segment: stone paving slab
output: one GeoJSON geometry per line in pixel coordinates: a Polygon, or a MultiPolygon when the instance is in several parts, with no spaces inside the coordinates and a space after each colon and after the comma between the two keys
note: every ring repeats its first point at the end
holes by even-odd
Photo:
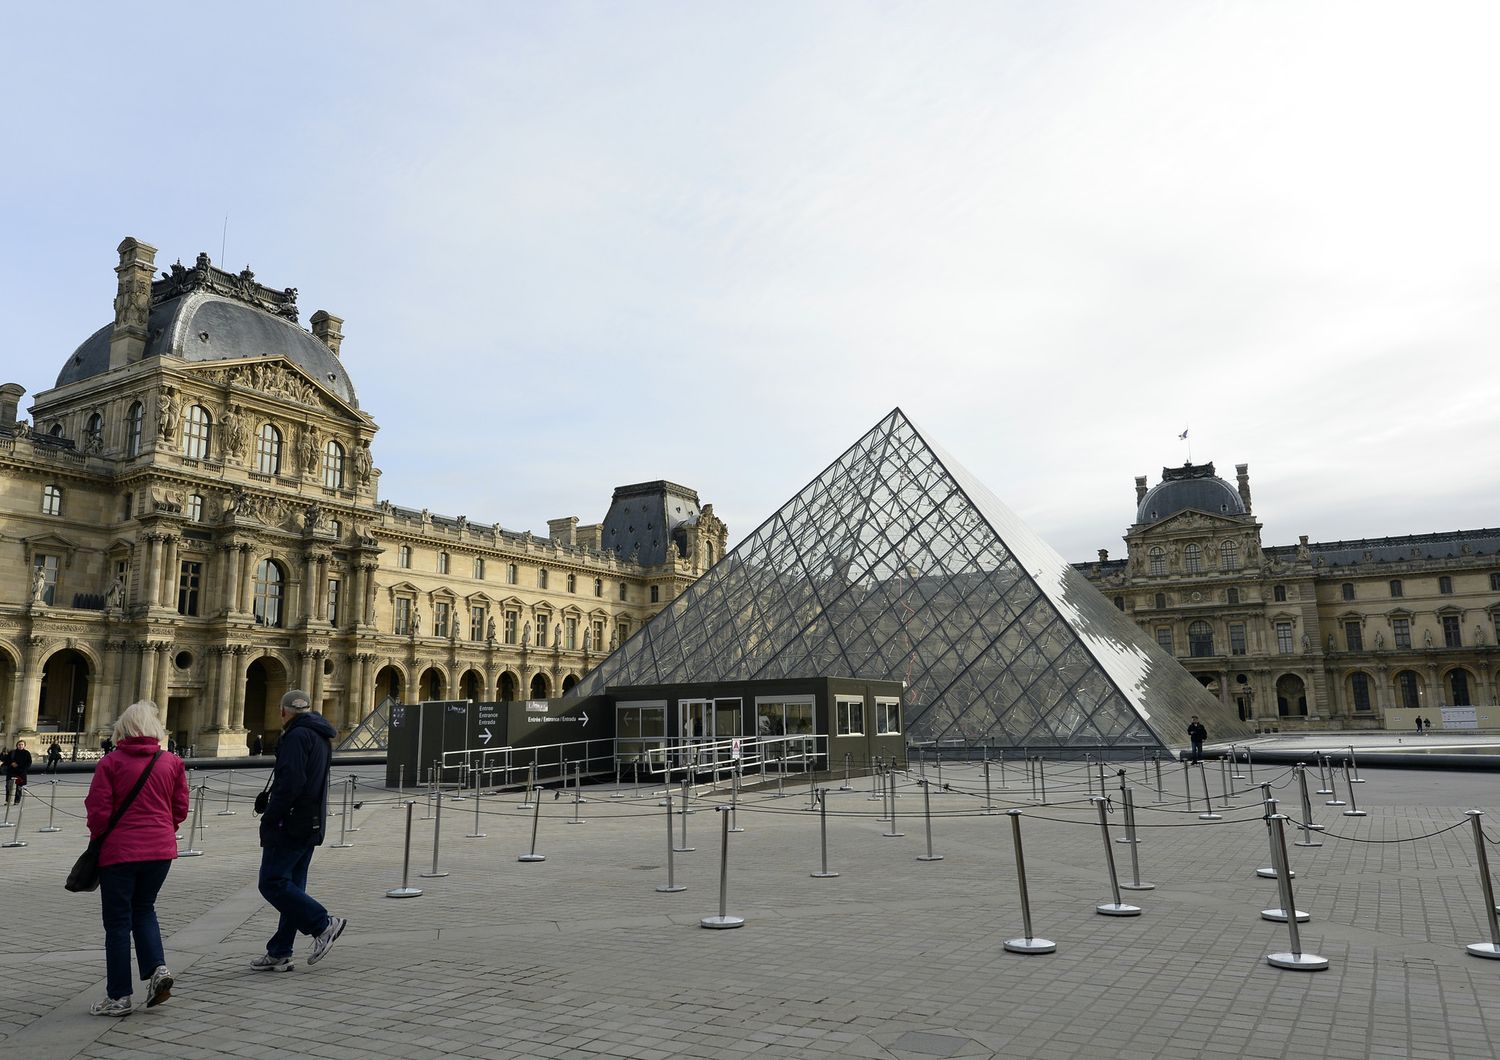
{"type": "MultiPolygon", "coordinates": [[[[1328,826],[1320,848],[1291,848],[1304,948],[1330,958],[1331,970],[1311,974],[1273,970],[1264,955],[1287,948],[1287,928],[1260,919],[1259,909],[1280,904],[1273,884],[1254,875],[1270,858],[1257,787],[1221,808],[1219,776],[1209,773],[1220,822],[1203,822],[1200,782],[1189,810],[1178,770],[1167,771],[1159,804],[1152,776],[1130,767],[1140,826],[1141,874],[1158,888],[1123,895],[1145,911],[1133,919],[1097,916],[1094,905],[1112,900],[1098,825],[1081,764],[1048,767],[1048,806],[1036,805],[1014,764],[1003,792],[992,775],[994,809],[1020,806],[1035,932],[1058,942],[1053,956],[1010,955],[1000,943],[1022,933],[1010,817],[987,812],[979,765],[949,765],[932,797],[934,861],[926,862],[921,790],[905,778],[893,838],[865,779],[827,796],[829,867],[841,875],[819,880],[819,820],[803,787],[746,794],[729,844],[726,910],[747,920],[739,930],[703,931],[699,919],[718,912],[721,818],[706,787],[688,819],[690,853],[674,854],[675,878],[689,889],[666,895],[666,819],[646,787],[617,800],[594,788],[583,806],[543,793],[535,865],[515,860],[530,844],[532,817],[514,793],[480,800],[483,839],[473,839],[474,801],[445,802],[439,880],[417,877],[431,866],[434,822],[414,810],[410,881],[426,893],[400,901],[383,894],[400,883],[405,811],[365,768],[351,848],[318,851],[309,886],[351,928],[323,962],[285,975],[247,969],[275,924],[253,887],[258,854],[248,800],[261,781],[237,775],[236,816],[222,817],[223,780],[205,771],[203,856],[175,863],[159,904],[170,964],[180,979],[169,1004],[116,1021],[89,1017],[86,1006],[104,992],[97,896],[66,894],[60,883],[84,840],[79,815],[87,777],[58,778],[58,833],[40,834],[45,804],[29,803],[20,848],[0,849],[10,944],[0,956],[0,1039],[9,1053],[31,1057],[264,1057],[290,1048],[313,1057],[821,1057],[921,1060],[942,1057],[1493,1057],[1500,1024],[1500,962],[1475,959],[1462,948],[1488,935],[1466,807],[1495,812],[1500,786],[1493,775],[1368,769],[1356,796],[1369,817],[1349,819],[1314,796],[1314,819],[1328,826]]],[[[1257,769],[1287,811],[1300,813],[1287,769],[1257,769]]],[[[1111,844],[1123,877],[1129,877],[1128,844],[1111,844]]],[[[1108,818],[1119,839],[1123,814],[1108,818]]]]}

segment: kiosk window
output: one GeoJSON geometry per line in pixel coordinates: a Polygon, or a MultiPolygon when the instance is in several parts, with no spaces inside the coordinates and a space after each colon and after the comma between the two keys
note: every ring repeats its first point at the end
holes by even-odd
{"type": "Polygon", "coordinates": [[[900,703],[898,699],[890,698],[878,698],[875,705],[877,725],[877,734],[896,734],[901,732],[900,703]]]}
{"type": "Polygon", "coordinates": [[[860,735],[864,734],[863,701],[858,699],[848,700],[839,699],[836,704],[837,716],[837,734],[841,736],[854,735],[860,735]]]}

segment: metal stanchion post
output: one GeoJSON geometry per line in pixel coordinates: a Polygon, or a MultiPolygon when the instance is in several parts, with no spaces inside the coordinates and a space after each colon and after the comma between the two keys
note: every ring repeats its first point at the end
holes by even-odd
{"type": "Polygon", "coordinates": [[[905,834],[897,830],[895,802],[895,775],[894,770],[888,770],[886,781],[886,792],[888,800],[887,818],[889,822],[888,829],[882,836],[886,837],[901,837],[905,834]]]}
{"type": "Polygon", "coordinates": [[[204,852],[193,845],[194,832],[197,831],[201,840],[201,818],[202,802],[206,785],[199,785],[197,797],[194,801],[194,806],[188,834],[189,849],[179,852],[178,858],[202,856],[204,852]]]}
{"type": "Polygon", "coordinates": [[[740,762],[736,761],[733,766],[731,777],[730,831],[735,833],[746,831],[743,827],[739,826],[737,820],[737,813],[738,795],[741,784],[741,767],[740,762]]]}
{"type": "Polygon", "coordinates": [[[812,878],[833,878],[839,876],[838,872],[830,871],[828,867],[827,840],[827,805],[826,798],[827,792],[825,788],[819,801],[821,862],[821,871],[811,873],[812,878]]]}
{"type": "Polygon", "coordinates": [[[398,801],[404,801],[404,782],[405,766],[404,763],[399,765],[398,770],[398,801]]]}
{"type": "Polygon", "coordinates": [[[487,834],[481,830],[480,814],[481,810],[481,793],[478,779],[480,775],[478,769],[474,773],[476,781],[473,794],[475,818],[474,823],[474,830],[465,837],[468,838],[484,838],[487,834]]]}
{"type": "MultiPolygon", "coordinates": [[[[1262,783],[1260,786],[1262,794],[1262,804],[1265,808],[1263,816],[1266,820],[1277,811],[1278,800],[1271,796],[1271,783],[1262,783]]],[[[1276,866],[1274,849],[1272,855],[1272,865],[1256,869],[1256,876],[1267,879],[1276,879],[1278,870],[1276,866]]]]}
{"type": "Polygon", "coordinates": [[[449,797],[449,802],[461,802],[466,801],[463,792],[467,786],[468,776],[468,763],[466,758],[457,765],[458,777],[455,787],[455,793],[449,797]]]}
{"type": "Polygon", "coordinates": [[[218,816],[224,816],[233,815],[237,812],[232,809],[230,805],[233,774],[231,771],[226,771],[225,776],[226,787],[225,794],[225,805],[223,810],[219,811],[218,816]]]}
{"type": "Polygon", "coordinates": [[[536,853],[536,846],[541,800],[538,796],[532,801],[533,817],[530,852],[519,855],[517,860],[521,862],[540,862],[545,861],[545,855],[536,853]]]}
{"type": "Polygon", "coordinates": [[[984,763],[984,777],[986,797],[984,813],[988,814],[993,813],[994,809],[992,799],[990,764],[987,759],[984,763]]]}
{"type": "Polygon", "coordinates": [[[340,816],[341,825],[339,843],[332,844],[332,848],[349,848],[354,845],[346,840],[347,826],[351,810],[352,798],[348,778],[343,783],[343,798],[340,816]]]}
{"type": "Polygon", "coordinates": [[[1239,771],[1238,745],[1230,744],[1230,756],[1234,764],[1234,771],[1231,777],[1234,780],[1242,780],[1247,778],[1239,771]]]}
{"type": "Polygon", "coordinates": [[[1313,832],[1324,830],[1324,826],[1314,823],[1312,819],[1312,809],[1307,784],[1305,765],[1297,762],[1294,770],[1299,786],[1303,820],[1300,826],[1303,832],[1303,839],[1296,841],[1296,845],[1304,847],[1322,846],[1321,840],[1315,839],[1313,832]]]}
{"type": "Polygon", "coordinates": [[[58,780],[54,779],[50,781],[49,818],[47,826],[38,829],[38,833],[52,833],[62,830],[54,824],[55,812],[55,804],[58,780]]]}
{"type": "Polygon", "coordinates": [[[1497,919],[1497,912],[1485,845],[1486,841],[1480,820],[1484,811],[1471,810],[1466,812],[1472,823],[1476,849],[1476,861],[1480,876],[1482,894],[1490,935],[1490,941],[1473,943],[1466,946],[1467,952],[1474,956],[1492,959],[1500,959],[1500,923],[1497,919]]]}
{"type": "Polygon", "coordinates": [[[1330,795],[1334,794],[1328,779],[1326,752],[1318,751],[1316,757],[1320,775],[1320,786],[1315,793],[1319,795],[1330,795]]]}
{"type": "Polygon", "coordinates": [[[439,870],[439,856],[441,829],[441,809],[443,802],[443,794],[440,787],[436,793],[436,810],[434,820],[434,834],[432,868],[430,872],[426,872],[419,874],[424,878],[442,878],[448,876],[448,872],[439,870]]]}
{"type": "Polygon", "coordinates": [[[580,763],[574,761],[573,765],[574,781],[574,800],[573,804],[574,812],[573,818],[566,823],[572,824],[581,824],[587,822],[580,818],[579,814],[581,783],[579,775],[580,763]]]}
{"type": "MultiPolygon", "coordinates": [[[[688,845],[688,816],[690,812],[687,802],[690,790],[690,786],[688,781],[685,777],[682,783],[683,797],[683,806],[680,812],[681,820],[681,836],[680,845],[676,848],[678,852],[693,852],[696,848],[688,845]]],[[[671,796],[670,787],[667,791],[667,799],[670,804],[671,796]]]]}
{"type": "Polygon", "coordinates": [[[1084,769],[1089,796],[1092,797],[1094,793],[1093,788],[1093,776],[1091,768],[1092,757],[1091,753],[1086,752],[1084,756],[1084,769]]]}
{"type": "Polygon", "coordinates": [[[668,876],[666,884],[657,885],[655,891],[663,893],[674,893],[686,890],[686,885],[675,883],[674,847],[672,836],[672,796],[669,788],[666,793],[665,803],[666,811],[665,815],[667,839],[667,870],[668,876]]]}
{"type": "Polygon", "coordinates": [[[848,791],[853,790],[850,781],[850,774],[852,759],[852,754],[849,752],[845,752],[844,759],[844,780],[839,790],[844,791],[848,791]]]}
{"type": "Polygon", "coordinates": [[[388,890],[385,896],[393,898],[403,898],[419,896],[423,893],[422,889],[409,886],[409,874],[412,830],[413,814],[416,800],[408,800],[403,804],[407,807],[403,862],[402,883],[400,887],[388,890]]]}
{"type": "Polygon", "coordinates": [[[14,823],[10,821],[9,817],[10,813],[10,800],[7,798],[3,800],[3,820],[0,820],[0,828],[10,828],[15,827],[14,823]]]}
{"type": "Polygon", "coordinates": [[[1156,888],[1154,884],[1141,882],[1139,866],[1139,841],[1136,834],[1133,793],[1127,788],[1124,795],[1125,805],[1126,825],[1129,837],[1132,875],[1132,883],[1119,885],[1129,890],[1148,890],[1156,888]]]}
{"type": "Polygon", "coordinates": [[[718,812],[722,815],[719,907],[719,915],[706,917],[699,922],[703,928],[721,929],[736,928],[745,924],[745,918],[727,915],[727,868],[728,818],[723,807],[717,807],[718,812]]]}
{"type": "Polygon", "coordinates": [[[1109,880],[1114,901],[1097,905],[1095,911],[1102,915],[1113,916],[1137,916],[1141,914],[1141,907],[1122,902],[1113,852],[1113,846],[1110,839],[1106,816],[1108,799],[1103,795],[1092,798],[1097,808],[1102,839],[1106,853],[1106,863],[1109,880]]]}
{"type": "Polygon", "coordinates": [[[809,804],[808,809],[811,811],[817,809],[818,798],[816,786],[816,770],[810,767],[808,771],[809,789],[809,804]]]}
{"type": "Polygon", "coordinates": [[[933,853],[931,817],[930,798],[930,784],[924,781],[921,785],[923,790],[924,816],[927,852],[923,855],[918,855],[916,860],[929,862],[943,860],[943,855],[933,853]]]}
{"type": "Polygon", "coordinates": [[[1227,810],[1230,797],[1227,757],[1220,755],[1222,803],[1227,810]]]}
{"type": "Polygon", "coordinates": [[[1328,785],[1331,797],[1325,801],[1325,805],[1334,807],[1347,805],[1344,800],[1339,799],[1337,791],[1337,768],[1332,762],[1330,757],[1326,761],[1328,772],[1328,785]]]}
{"type": "Polygon", "coordinates": [[[1350,780],[1346,770],[1346,782],[1349,784],[1361,784],[1366,782],[1358,776],[1357,760],[1353,744],[1349,746],[1350,757],[1349,761],[1352,766],[1353,772],[1353,776],[1350,780]]]}
{"type": "Polygon", "coordinates": [[[1221,815],[1213,813],[1205,767],[1201,759],[1198,763],[1203,790],[1206,812],[1199,815],[1199,820],[1218,820],[1222,819],[1221,815]]]}
{"type": "MultiPolygon", "coordinates": [[[[1280,879],[1279,872],[1284,869],[1289,877],[1295,877],[1295,873],[1283,859],[1282,852],[1278,849],[1276,829],[1271,817],[1276,813],[1277,800],[1269,796],[1270,784],[1263,784],[1262,789],[1265,798],[1264,803],[1266,808],[1264,819],[1266,824],[1272,864],[1270,868],[1257,870],[1257,874],[1266,878],[1280,879]]],[[[1287,922],[1288,912],[1286,907],[1262,909],[1261,917],[1266,920],[1279,923],[1287,922]]],[[[1300,910],[1292,910],[1297,922],[1304,923],[1310,919],[1309,914],[1300,910]]]]}
{"type": "Polygon", "coordinates": [[[524,800],[520,807],[522,809],[532,809],[534,801],[539,801],[539,797],[534,794],[536,770],[536,765],[534,761],[528,764],[528,769],[524,800]]]}
{"type": "Polygon", "coordinates": [[[1162,776],[1161,771],[1161,763],[1157,753],[1153,751],[1152,758],[1155,772],[1156,788],[1156,803],[1164,801],[1162,776]]]}
{"type": "Polygon", "coordinates": [[[1038,755],[1036,759],[1040,789],[1040,801],[1042,805],[1047,805],[1047,794],[1045,776],[1045,769],[1043,756],[1038,755]]]}
{"type": "MultiPolygon", "coordinates": [[[[12,840],[0,845],[0,847],[11,848],[24,847],[28,845],[26,841],[20,839],[21,831],[21,824],[24,817],[25,799],[25,791],[23,786],[21,800],[18,804],[17,816],[13,825],[15,829],[12,840]]],[[[9,801],[6,804],[8,813],[9,801]]]]}
{"type": "Polygon", "coordinates": [[[1121,844],[1134,844],[1138,842],[1134,822],[1133,803],[1130,799],[1130,793],[1127,782],[1127,771],[1123,768],[1117,771],[1120,784],[1121,799],[1125,820],[1125,835],[1116,839],[1115,842],[1121,844]]]}
{"type": "Polygon", "coordinates": [[[1019,821],[1021,816],[1019,808],[1006,811],[1012,822],[1012,834],[1023,923],[1023,936],[1003,941],[1003,948],[1010,952],[1025,954],[1042,954],[1056,952],[1056,943],[1048,939],[1036,937],[1033,932],[1019,821]]]}
{"type": "Polygon", "coordinates": [[[1344,778],[1349,797],[1350,809],[1343,812],[1343,816],[1354,817],[1361,817],[1366,816],[1366,812],[1358,809],[1353,786],[1353,782],[1350,778],[1347,760],[1343,766],[1344,778]]]}
{"type": "MultiPolygon", "coordinates": [[[[1286,920],[1290,941],[1290,952],[1274,952],[1266,956],[1267,962],[1274,967],[1291,970],[1312,971],[1327,969],[1330,965],[1326,958],[1302,951],[1296,915],[1289,915],[1286,920]]],[[[1295,913],[1296,909],[1288,864],[1283,827],[1286,815],[1274,814],[1269,819],[1274,825],[1274,841],[1277,851],[1278,867],[1282,869],[1278,876],[1283,909],[1295,913]]]]}
{"type": "Polygon", "coordinates": [[[1192,812],[1193,808],[1193,797],[1191,792],[1190,779],[1190,762],[1185,759],[1182,761],[1184,780],[1184,786],[1188,812],[1192,812]]]}
{"type": "Polygon", "coordinates": [[[1245,749],[1245,755],[1248,768],[1248,779],[1253,785],[1255,782],[1253,759],[1251,749],[1247,746],[1245,749]]]}
{"type": "Polygon", "coordinates": [[[1105,786],[1106,782],[1105,777],[1105,766],[1102,756],[1096,760],[1096,765],[1098,773],[1099,794],[1102,798],[1106,796],[1105,786]]]}
{"type": "Polygon", "coordinates": [[[884,801],[884,797],[879,788],[879,778],[881,774],[883,762],[883,756],[876,756],[872,764],[871,777],[871,793],[866,801],[884,801]]]}
{"type": "Polygon", "coordinates": [[[1003,790],[1008,787],[1005,774],[1005,762],[1003,748],[999,753],[998,759],[1000,770],[1000,785],[1003,790]]]}

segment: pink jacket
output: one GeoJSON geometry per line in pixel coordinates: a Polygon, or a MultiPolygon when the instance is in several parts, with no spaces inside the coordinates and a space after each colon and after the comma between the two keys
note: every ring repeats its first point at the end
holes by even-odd
{"type": "MultiPolygon", "coordinates": [[[[169,752],[161,754],[144,786],[104,842],[100,858],[100,866],[139,861],[171,860],[177,858],[176,826],[188,817],[189,795],[182,758],[169,752]]],[[[131,737],[123,740],[97,763],[86,802],[88,828],[91,838],[102,834],[117,806],[126,798],[160,744],[153,737],[131,737]]]]}

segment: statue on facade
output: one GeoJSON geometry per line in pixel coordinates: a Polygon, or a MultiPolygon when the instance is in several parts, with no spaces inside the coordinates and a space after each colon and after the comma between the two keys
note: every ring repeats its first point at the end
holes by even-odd
{"type": "Polygon", "coordinates": [[[168,389],[163,391],[159,401],[158,414],[158,440],[169,442],[175,437],[180,419],[180,405],[172,391],[168,389]]]}
{"type": "Polygon", "coordinates": [[[1384,647],[1383,631],[1377,630],[1375,635],[1374,646],[1377,651],[1382,650],[1384,647]]]}
{"type": "Polygon", "coordinates": [[[583,641],[583,651],[586,653],[591,651],[592,647],[592,635],[591,630],[586,628],[584,632],[583,641]]]}
{"type": "Polygon", "coordinates": [[[1309,633],[1304,632],[1301,637],[1301,650],[1305,653],[1309,651],[1311,645],[1309,633]]]}
{"type": "Polygon", "coordinates": [[[317,529],[322,520],[322,511],[321,507],[318,503],[314,502],[305,509],[303,516],[304,526],[309,531],[317,529]]]}
{"type": "Polygon", "coordinates": [[[1426,630],[1424,633],[1424,646],[1429,649],[1433,647],[1433,638],[1430,630],[1426,630]]]}
{"type": "Polygon", "coordinates": [[[240,406],[236,405],[230,405],[225,410],[221,418],[221,435],[225,452],[237,457],[243,453],[245,442],[244,429],[240,406]]]}
{"type": "Polygon", "coordinates": [[[1335,639],[1334,634],[1329,633],[1327,639],[1327,650],[1330,654],[1335,651],[1335,639]]]}
{"type": "Polygon", "coordinates": [[[556,624],[554,630],[554,638],[553,642],[554,648],[559,649],[562,647],[562,628],[561,624],[556,624]]]}
{"type": "Polygon", "coordinates": [[[414,635],[419,635],[421,631],[421,614],[420,609],[414,606],[411,615],[411,627],[410,632],[414,635]]]}
{"type": "Polygon", "coordinates": [[[612,632],[609,646],[611,653],[618,648],[618,629],[616,629],[612,632]]]}
{"type": "Polygon", "coordinates": [[[530,622],[526,622],[524,626],[522,638],[522,644],[523,648],[530,645],[532,636],[532,627],[530,622]]]}
{"type": "Polygon", "coordinates": [[[125,580],[123,575],[117,575],[106,592],[105,601],[105,606],[107,610],[119,609],[122,605],[125,587],[125,580]]]}
{"type": "Polygon", "coordinates": [[[368,484],[372,469],[372,460],[368,441],[360,441],[355,451],[354,460],[356,474],[361,484],[368,484]]]}
{"type": "Polygon", "coordinates": [[[492,617],[488,619],[486,630],[486,639],[492,643],[496,638],[496,620],[492,617]]]}
{"type": "Polygon", "coordinates": [[[311,474],[316,471],[318,459],[319,439],[319,433],[317,425],[313,424],[303,428],[299,452],[304,473],[311,474]]]}
{"type": "Polygon", "coordinates": [[[1475,631],[1475,644],[1482,647],[1485,643],[1485,633],[1482,625],[1476,624],[1475,631]]]}
{"type": "Polygon", "coordinates": [[[45,603],[45,598],[48,582],[45,570],[41,567],[37,567],[34,572],[32,587],[32,599],[34,603],[45,603]]]}

